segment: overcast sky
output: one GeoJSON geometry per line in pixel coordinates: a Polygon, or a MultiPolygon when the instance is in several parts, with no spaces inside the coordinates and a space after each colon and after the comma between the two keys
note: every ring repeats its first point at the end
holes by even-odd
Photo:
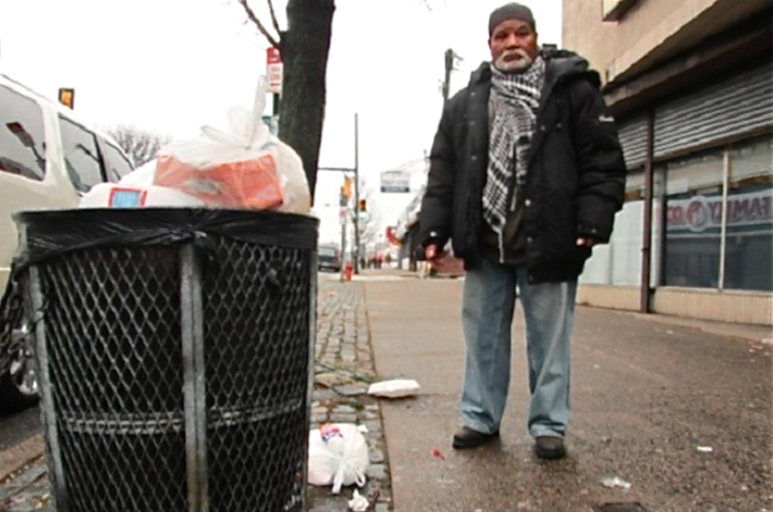
{"type": "MultiPolygon", "coordinates": [[[[240,5],[228,0],[0,0],[0,72],[24,83],[52,99],[60,87],[75,87],[75,110],[81,115],[105,128],[124,123],[176,137],[195,136],[202,124],[224,125],[226,110],[233,105],[251,106],[257,77],[265,72],[265,41],[246,20],[240,5]]],[[[349,167],[354,165],[354,114],[359,113],[360,137],[360,172],[376,192],[381,172],[421,158],[430,147],[442,106],[440,86],[444,71],[444,51],[452,47],[463,59],[451,79],[452,92],[466,84],[471,71],[488,58],[487,27],[489,13],[506,0],[430,0],[431,11],[419,0],[337,0],[328,70],[328,94],[320,163],[321,167],[349,167]]],[[[317,208],[323,220],[321,240],[335,239],[336,196],[342,177],[329,171],[320,175],[317,191],[317,208]]],[[[523,0],[534,11],[541,43],[561,44],[561,0],[523,0]]],[[[407,194],[375,194],[372,199],[386,225],[393,224],[411,197],[407,194]]],[[[265,0],[251,0],[256,12],[265,16],[265,0]]],[[[286,1],[274,0],[283,26],[286,1]]]]}

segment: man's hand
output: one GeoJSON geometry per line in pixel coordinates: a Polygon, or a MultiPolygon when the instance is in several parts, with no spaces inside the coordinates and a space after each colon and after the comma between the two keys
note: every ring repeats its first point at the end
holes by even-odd
{"type": "Polygon", "coordinates": [[[439,250],[437,245],[433,244],[429,244],[425,249],[425,259],[431,262],[441,259],[446,255],[447,251],[443,250],[439,250]]]}
{"type": "Polygon", "coordinates": [[[439,250],[437,246],[432,243],[425,248],[425,257],[433,269],[442,274],[462,274],[464,271],[464,264],[462,260],[455,257],[447,250],[439,250]]]}
{"type": "Polygon", "coordinates": [[[576,245],[580,247],[592,247],[600,242],[596,239],[591,237],[578,237],[576,241],[576,245]]]}

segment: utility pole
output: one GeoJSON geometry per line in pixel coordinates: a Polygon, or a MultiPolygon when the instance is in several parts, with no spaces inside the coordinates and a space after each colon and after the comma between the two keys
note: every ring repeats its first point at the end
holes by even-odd
{"type": "Polygon", "coordinates": [[[355,248],[354,253],[355,257],[354,266],[354,273],[359,275],[360,243],[359,220],[360,214],[359,186],[358,167],[359,167],[358,158],[359,153],[358,146],[358,136],[359,132],[358,127],[358,114],[355,112],[355,156],[354,175],[355,197],[354,234],[355,248]]]}
{"type": "MultiPolygon", "coordinates": [[[[346,240],[347,218],[348,216],[344,210],[344,215],[340,215],[341,237],[341,254],[342,266],[340,275],[340,279],[342,282],[345,280],[344,275],[344,266],[346,258],[346,240]]],[[[339,201],[339,210],[341,207],[339,201]]]]}
{"type": "MultiPolygon", "coordinates": [[[[354,183],[355,203],[353,208],[354,246],[352,253],[353,259],[353,269],[355,274],[359,272],[359,186],[358,157],[359,153],[358,146],[358,114],[355,112],[355,163],[354,168],[338,167],[318,167],[317,171],[331,171],[347,173],[354,173],[354,183]]],[[[341,246],[342,254],[345,250],[345,239],[346,220],[342,226],[342,244],[341,246]]]]}
{"type": "Polygon", "coordinates": [[[450,75],[453,68],[453,62],[454,54],[453,50],[449,48],[445,53],[445,75],[442,90],[443,97],[445,102],[449,99],[450,82],[450,75]]]}
{"type": "Polygon", "coordinates": [[[442,86],[442,92],[445,103],[449,99],[450,89],[450,80],[451,72],[455,69],[454,65],[456,60],[463,60],[450,48],[445,51],[445,73],[444,80],[442,86]]]}

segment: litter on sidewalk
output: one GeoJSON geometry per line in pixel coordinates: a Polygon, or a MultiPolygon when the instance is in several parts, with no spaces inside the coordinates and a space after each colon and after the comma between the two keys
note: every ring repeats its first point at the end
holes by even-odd
{"type": "Polygon", "coordinates": [[[369,508],[369,504],[368,500],[364,497],[355,489],[354,491],[352,500],[349,500],[348,503],[349,509],[355,512],[365,512],[369,508]]]}
{"type": "Polygon", "coordinates": [[[308,473],[308,483],[317,486],[327,486],[332,485],[332,493],[338,494],[342,486],[356,485],[362,487],[366,481],[365,473],[369,464],[368,446],[363,433],[368,431],[365,426],[348,423],[324,424],[318,429],[311,430],[309,434],[308,473]]]}
{"type": "Polygon", "coordinates": [[[445,460],[445,457],[443,453],[437,448],[433,448],[431,452],[433,458],[442,459],[440,460],[445,460]]]}
{"type": "Polygon", "coordinates": [[[631,483],[627,482],[623,480],[618,477],[613,477],[611,478],[606,478],[602,479],[601,483],[606,487],[611,488],[620,488],[626,490],[631,489],[631,483]]]}
{"type": "Polygon", "coordinates": [[[368,390],[368,394],[374,396],[390,398],[401,398],[416,395],[420,389],[420,386],[416,380],[396,379],[395,380],[383,381],[377,383],[371,384],[368,390]]]}
{"type": "Polygon", "coordinates": [[[708,446],[698,446],[697,449],[697,451],[704,453],[709,453],[713,452],[713,448],[708,446]]]}

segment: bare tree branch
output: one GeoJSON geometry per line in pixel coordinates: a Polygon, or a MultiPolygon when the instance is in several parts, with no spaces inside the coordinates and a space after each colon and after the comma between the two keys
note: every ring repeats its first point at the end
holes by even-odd
{"type": "Polygon", "coordinates": [[[257,27],[260,33],[268,40],[271,45],[275,47],[279,47],[279,42],[268,32],[264,26],[257,17],[254,12],[248,4],[248,0],[237,0],[243,7],[248,17],[257,27]]]}
{"type": "Polygon", "coordinates": [[[270,12],[272,22],[273,26],[277,33],[281,36],[281,32],[282,32],[279,26],[272,0],[267,0],[270,12]]]}
{"type": "Polygon", "coordinates": [[[137,167],[155,158],[159,149],[168,142],[169,138],[147,131],[124,125],[119,125],[118,127],[107,130],[131,160],[133,167],[137,167]]]}

